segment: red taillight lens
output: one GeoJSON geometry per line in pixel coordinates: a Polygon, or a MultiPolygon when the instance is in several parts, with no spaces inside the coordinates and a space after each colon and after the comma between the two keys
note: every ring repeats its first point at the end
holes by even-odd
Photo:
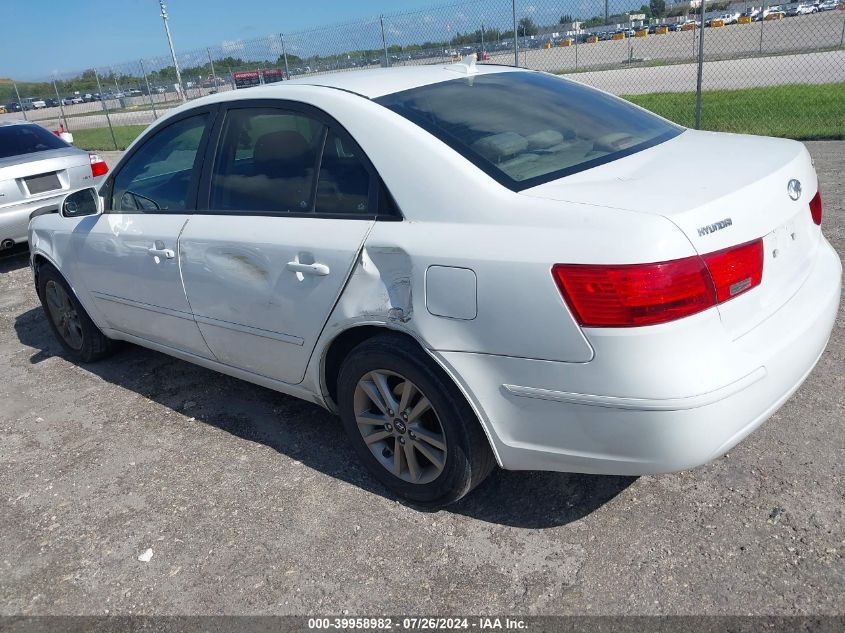
{"type": "Polygon", "coordinates": [[[580,324],[589,327],[626,327],[658,324],[691,315],[715,305],[716,295],[712,280],[701,258],[696,256],[674,261],[639,265],[604,266],[558,264],[553,267],[553,274],[567,303],[580,324]]]}
{"type": "Polygon", "coordinates": [[[761,284],[763,264],[763,241],[759,239],[749,243],[704,255],[703,259],[709,270],[716,288],[718,304],[726,301],[761,284]]]}
{"type": "Polygon", "coordinates": [[[822,199],[819,190],[811,200],[809,204],[811,215],[814,223],[820,226],[822,222],[822,216],[823,212],[822,199]]]}
{"type": "Polygon", "coordinates": [[[97,177],[108,173],[108,167],[105,161],[98,154],[89,152],[89,156],[91,167],[92,176],[97,177]]]}
{"type": "Polygon", "coordinates": [[[737,296],[761,283],[763,262],[763,241],[759,240],[699,257],[695,256],[666,262],[628,265],[586,265],[556,264],[551,271],[565,300],[579,324],[586,327],[629,327],[661,324],[695,314],[737,296]]]}

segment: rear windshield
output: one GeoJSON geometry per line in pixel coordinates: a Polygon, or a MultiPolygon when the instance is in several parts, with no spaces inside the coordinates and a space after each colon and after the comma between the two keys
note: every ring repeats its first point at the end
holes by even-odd
{"type": "Polygon", "coordinates": [[[683,129],[621,100],[577,83],[546,74],[534,72],[502,72],[467,77],[412,89],[378,98],[377,102],[412,121],[442,140],[504,185],[516,190],[521,190],[611,161],[663,142],[681,133],[683,129]]]}
{"type": "Polygon", "coordinates": [[[34,125],[14,125],[0,126],[0,159],[54,149],[66,148],[70,146],[54,134],[42,127],[34,125]]]}

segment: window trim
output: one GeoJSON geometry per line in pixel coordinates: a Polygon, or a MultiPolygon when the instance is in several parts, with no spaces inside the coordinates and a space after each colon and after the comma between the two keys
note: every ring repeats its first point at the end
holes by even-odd
{"type": "Polygon", "coordinates": [[[218,215],[252,217],[309,218],[378,221],[402,221],[404,217],[395,201],[391,206],[397,214],[380,213],[380,192],[382,187],[391,195],[388,188],[365,152],[346,128],[330,115],[320,108],[304,102],[285,99],[241,99],[219,103],[220,108],[213,125],[209,141],[206,146],[197,190],[195,215],[218,215]],[[370,208],[375,209],[375,213],[359,214],[322,213],[315,210],[304,212],[254,211],[243,213],[228,210],[209,210],[211,195],[211,181],[219,149],[223,141],[223,130],[230,111],[240,109],[272,109],[300,114],[314,119],[325,127],[317,160],[313,189],[312,204],[316,207],[316,192],[326,139],[331,131],[350,141],[359,154],[359,158],[370,175],[369,190],[368,195],[370,208]]]}
{"type": "Polygon", "coordinates": [[[122,157],[116,168],[108,177],[107,181],[100,187],[99,194],[103,199],[104,203],[103,214],[164,215],[195,214],[199,182],[198,163],[206,154],[208,144],[211,137],[211,133],[216,124],[220,108],[218,104],[211,104],[190,109],[161,121],[145,132],[141,142],[134,145],[132,149],[122,157]],[[184,210],[177,212],[169,210],[154,210],[144,211],[116,210],[112,209],[112,198],[114,182],[118,176],[137,153],[152,140],[155,135],[167,128],[184,120],[205,113],[208,117],[195,157],[184,210]]]}

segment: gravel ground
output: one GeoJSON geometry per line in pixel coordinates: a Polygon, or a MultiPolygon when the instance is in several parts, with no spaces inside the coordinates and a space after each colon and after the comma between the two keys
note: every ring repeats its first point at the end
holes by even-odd
{"type": "MultiPolygon", "coordinates": [[[[844,358],[845,340],[842,311],[826,353],[803,387],[769,422],[722,459],[691,472],[637,478],[498,471],[467,500],[445,511],[420,513],[393,500],[358,466],[335,419],[317,407],[139,348],[129,347],[105,362],[82,368],[67,362],[51,336],[35,296],[24,256],[0,262],[0,614],[328,614],[351,613],[694,614],[845,614],[844,358]]],[[[845,256],[845,143],[808,143],[820,173],[826,205],[825,233],[845,256]]]]}

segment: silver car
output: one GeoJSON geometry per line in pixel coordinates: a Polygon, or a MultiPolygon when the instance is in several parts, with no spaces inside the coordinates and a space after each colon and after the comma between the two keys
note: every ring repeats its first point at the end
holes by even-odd
{"type": "Polygon", "coordinates": [[[48,130],[38,125],[22,121],[0,122],[0,250],[5,250],[27,240],[27,231],[30,215],[35,210],[52,206],[56,207],[66,194],[76,189],[99,186],[108,169],[106,163],[99,155],[81,150],[70,145],[48,130]]]}

